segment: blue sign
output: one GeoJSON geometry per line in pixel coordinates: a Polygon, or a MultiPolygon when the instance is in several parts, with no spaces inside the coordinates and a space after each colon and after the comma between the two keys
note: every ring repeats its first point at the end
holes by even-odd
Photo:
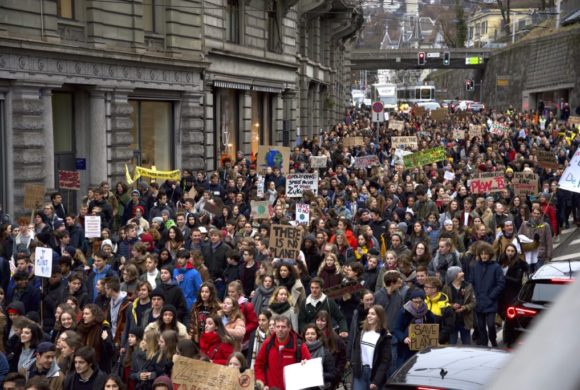
{"type": "Polygon", "coordinates": [[[75,166],[76,170],[86,170],[86,158],[76,158],[75,161],[75,166]]]}

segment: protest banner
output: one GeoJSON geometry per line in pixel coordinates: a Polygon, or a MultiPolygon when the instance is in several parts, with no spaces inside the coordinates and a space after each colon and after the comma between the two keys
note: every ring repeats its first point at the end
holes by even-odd
{"type": "Polygon", "coordinates": [[[286,175],[286,197],[302,197],[304,192],[308,190],[312,191],[314,195],[318,195],[318,173],[297,173],[286,175]]]}
{"type": "Polygon", "coordinates": [[[445,171],[444,174],[444,179],[450,181],[455,179],[455,173],[450,171],[445,171]]]}
{"type": "Polygon", "coordinates": [[[327,164],[327,156],[311,156],[310,159],[310,164],[311,168],[326,168],[327,164]]]}
{"type": "Polygon", "coordinates": [[[327,297],[332,298],[342,297],[347,294],[352,294],[359,291],[366,289],[364,286],[357,282],[349,282],[345,284],[340,284],[324,289],[323,291],[327,297]]]}
{"type": "Polygon", "coordinates": [[[257,191],[256,195],[259,199],[260,198],[264,197],[265,189],[265,176],[261,175],[257,175],[257,179],[256,183],[257,187],[257,191]]]}
{"type": "Polygon", "coordinates": [[[290,157],[291,151],[289,147],[268,145],[259,145],[258,152],[256,157],[258,174],[265,172],[268,167],[275,168],[279,168],[282,174],[286,174],[289,172],[290,164],[290,157]]]}
{"type": "Polygon", "coordinates": [[[439,324],[410,324],[408,334],[411,341],[409,345],[409,349],[413,351],[419,351],[425,348],[430,347],[434,347],[438,346],[439,334],[439,324]]]}
{"type": "Polygon", "coordinates": [[[80,172],[74,171],[59,170],[58,175],[59,189],[80,190],[80,172]]]}
{"type": "Polygon", "coordinates": [[[367,156],[363,156],[355,157],[354,166],[354,167],[358,169],[361,168],[366,168],[377,165],[381,165],[379,159],[377,155],[365,155],[367,156]]]}
{"type": "Polygon", "coordinates": [[[322,357],[317,357],[319,358],[310,359],[303,362],[297,362],[297,363],[284,366],[283,373],[285,388],[287,390],[298,390],[314,388],[319,389],[324,388],[323,368],[322,361],[322,357]]]}
{"type": "Polygon", "coordinates": [[[403,131],[404,129],[404,121],[396,120],[389,120],[389,123],[388,128],[395,130],[403,131]]]}
{"type": "Polygon", "coordinates": [[[489,131],[491,134],[496,135],[502,137],[510,131],[510,127],[508,125],[501,123],[497,122],[493,122],[490,126],[489,131]]]}
{"type": "Polygon", "coordinates": [[[125,165],[125,172],[126,180],[129,185],[132,184],[140,178],[142,177],[154,179],[159,179],[162,181],[171,180],[180,181],[180,170],[166,171],[157,170],[155,166],[148,168],[137,166],[135,165],[133,178],[130,174],[127,165],[125,165]]]}
{"type": "Polygon", "coordinates": [[[538,188],[539,178],[537,174],[524,172],[515,172],[512,181],[513,189],[515,196],[527,196],[538,193],[538,188]]]}
{"type": "Polygon", "coordinates": [[[494,192],[498,192],[506,188],[505,176],[503,172],[490,172],[486,173],[479,173],[475,174],[470,183],[470,191],[475,194],[489,193],[494,192]]]}
{"type": "Polygon", "coordinates": [[[281,225],[275,224],[270,227],[269,249],[274,258],[289,259],[296,260],[300,253],[300,248],[302,240],[302,231],[295,227],[288,225],[281,225]]]}
{"type": "Polygon", "coordinates": [[[555,154],[551,151],[547,151],[542,149],[538,149],[536,154],[539,166],[546,169],[550,168],[552,169],[556,169],[560,167],[560,164],[557,162],[555,154]]]}
{"type": "Polygon", "coordinates": [[[25,210],[34,210],[39,207],[43,203],[46,190],[44,185],[34,184],[24,184],[24,200],[23,205],[25,210]]]}
{"type": "Polygon", "coordinates": [[[93,216],[87,215],[84,220],[85,236],[87,238],[96,238],[101,237],[101,216],[93,216]]]}
{"type": "Polygon", "coordinates": [[[578,148],[571,160],[570,163],[563,173],[559,181],[559,188],[565,190],[573,192],[580,193],[580,148],[578,148]]]}
{"type": "Polygon", "coordinates": [[[482,125],[479,125],[469,124],[468,136],[470,140],[471,139],[474,137],[481,137],[483,134],[482,125]]]}
{"type": "Polygon", "coordinates": [[[393,136],[395,137],[391,137],[392,147],[398,149],[410,148],[414,150],[417,150],[418,146],[418,140],[416,136],[393,136]]]}
{"type": "Polygon", "coordinates": [[[359,146],[364,145],[364,138],[359,136],[353,136],[351,137],[346,137],[342,139],[343,146],[346,147],[359,146]]]}
{"type": "Polygon", "coordinates": [[[297,203],[296,206],[296,213],[295,219],[297,223],[302,224],[309,224],[310,220],[310,208],[309,204],[301,203],[297,203]]]}
{"type": "Polygon", "coordinates": [[[421,106],[417,106],[412,109],[412,115],[416,117],[421,117],[425,114],[426,110],[425,107],[421,106]]]}
{"type": "Polygon", "coordinates": [[[248,369],[241,373],[239,369],[195,359],[188,358],[177,354],[173,359],[173,363],[171,379],[174,387],[170,390],[253,390],[255,379],[253,370],[248,369]]]}
{"type": "Polygon", "coordinates": [[[438,108],[440,109],[432,110],[431,113],[431,117],[433,120],[440,121],[446,120],[449,114],[448,111],[448,109],[444,108],[438,108]]]}
{"type": "Polygon", "coordinates": [[[50,278],[52,274],[52,249],[50,248],[36,247],[35,252],[35,259],[34,272],[35,276],[50,278]]]}
{"type": "Polygon", "coordinates": [[[452,138],[454,139],[461,140],[465,139],[465,132],[464,130],[454,129],[452,132],[452,138]]]}
{"type": "Polygon", "coordinates": [[[404,169],[411,169],[417,167],[421,167],[425,165],[440,161],[445,160],[446,156],[445,148],[441,147],[437,147],[435,148],[411,154],[403,157],[404,165],[404,169]]]}
{"type": "Polygon", "coordinates": [[[251,216],[255,219],[269,219],[272,214],[272,207],[268,201],[256,201],[252,200],[250,203],[251,207],[251,216]]]}

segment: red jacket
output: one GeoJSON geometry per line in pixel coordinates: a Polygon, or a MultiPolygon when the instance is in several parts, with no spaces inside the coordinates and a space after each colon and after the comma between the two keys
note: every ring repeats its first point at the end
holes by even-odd
{"type": "Polygon", "coordinates": [[[228,343],[222,342],[219,336],[216,332],[212,332],[208,333],[205,332],[201,334],[199,343],[201,352],[207,356],[212,363],[223,365],[227,365],[229,356],[234,352],[234,346],[228,343]]]}
{"type": "MultiPolygon", "coordinates": [[[[260,381],[271,388],[275,387],[280,389],[285,390],[285,385],[283,375],[283,368],[288,365],[298,363],[296,351],[297,340],[298,340],[296,333],[291,332],[285,344],[281,344],[275,334],[268,337],[261,346],[256,359],[254,368],[256,381],[260,381]],[[282,350],[280,352],[280,346],[283,346],[282,350]],[[268,356],[265,355],[268,348],[268,356]]],[[[305,343],[301,343],[301,360],[308,360],[312,357],[305,343]]]]}
{"type": "Polygon", "coordinates": [[[242,349],[247,346],[249,339],[251,333],[257,329],[258,325],[258,319],[253,305],[250,301],[239,302],[241,312],[244,317],[246,330],[243,341],[244,346],[242,349]]]}
{"type": "Polygon", "coordinates": [[[552,235],[555,235],[557,231],[558,227],[555,208],[551,205],[548,203],[541,203],[541,211],[544,215],[548,217],[550,222],[550,226],[552,230],[552,235]]]}

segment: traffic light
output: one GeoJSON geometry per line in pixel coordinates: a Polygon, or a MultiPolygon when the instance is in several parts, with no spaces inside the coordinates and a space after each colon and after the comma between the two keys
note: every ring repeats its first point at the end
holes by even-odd
{"type": "Polygon", "coordinates": [[[424,66],[426,61],[426,57],[425,52],[419,52],[418,55],[418,65],[423,66],[424,66]]]}
{"type": "Polygon", "coordinates": [[[444,52],[443,65],[447,66],[450,65],[450,52],[444,52]]]}
{"type": "Polygon", "coordinates": [[[465,87],[466,91],[473,91],[474,89],[474,81],[470,79],[466,80],[465,81],[465,87]]]}

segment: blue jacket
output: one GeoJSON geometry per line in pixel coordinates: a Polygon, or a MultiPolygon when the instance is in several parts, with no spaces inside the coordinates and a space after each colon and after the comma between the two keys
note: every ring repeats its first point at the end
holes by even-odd
{"type": "Polygon", "coordinates": [[[498,299],[505,286],[505,277],[500,265],[494,261],[483,262],[478,260],[472,267],[470,273],[470,278],[469,282],[473,285],[476,301],[475,311],[481,313],[497,313],[498,307],[498,299]]]}
{"type": "Polygon", "coordinates": [[[191,311],[193,305],[196,301],[198,292],[201,286],[202,282],[201,276],[197,270],[192,268],[181,267],[183,268],[175,268],[173,272],[173,277],[176,281],[178,275],[184,275],[184,279],[180,282],[177,283],[182,291],[186,301],[187,312],[191,311]]]}
{"type": "Polygon", "coordinates": [[[94,302],[98,295],[96,287],[98,280],[108,278],[106,277],[118,276],[116,272],[112,270],[110,265],[106,264],[102,271],[98,273],[93,267],[90,271],[87,278],[87,291],[89,295],[90,302],[94,302]]]}
{"type": "Polygon", "coordinates": [[[9,366],[8,361],[5,354],[1,352],[0,353],[0,383],[3,383],[6,376],[9,372],[9,366]]]}

